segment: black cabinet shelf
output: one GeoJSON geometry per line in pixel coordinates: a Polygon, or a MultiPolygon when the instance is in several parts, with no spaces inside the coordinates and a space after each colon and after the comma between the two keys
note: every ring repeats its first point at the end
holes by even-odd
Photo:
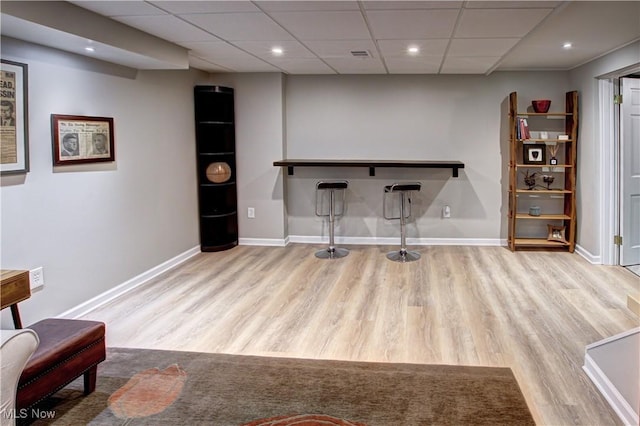
{"type": "Polygon", "coordinates": [[[215,215],[201,215],[201,218],[217,218],[228,217],[232,216],[237,215],[237,211],[231,211],[233,212],[219,214],[215,215]]]}
{"type": "Polygon", "coordinates": [[[230,182],[218,183],[201,183],[200,186],[203,187],[221,187],[235,185],[235,181],[228,181],[230,182]]]}
{"type": "Polygon", "coordinates": [[[237,192],[236,177],[234,109],[234,89],[218,86],[195,86],[194,91],[195,109],[199,215],[201,251],[217,251],[229,249],[238,244],[237,192]]]}
{"type": "Polygon", "coordinates": [[[199,153],[199,155],[204,156],[216,156],[233,155],[236,153],[229,151],[227,152],[203,152],[199,153]]]}

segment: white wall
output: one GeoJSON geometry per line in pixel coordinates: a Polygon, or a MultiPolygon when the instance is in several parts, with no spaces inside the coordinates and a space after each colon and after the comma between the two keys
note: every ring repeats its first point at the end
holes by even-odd
{"type": "Polygon", "coordinates": [[[286,89],[287,153],[289,158],[461,160],[465,165],[458,178],[451,178],[451,170],[409,169],[376,169],[376,177],[369,177],[367,169],[345,169],[296,168],[294,176],[288,176],[287,203],[291,236],[326,236],[319,219],[314,216],[314,184],[321,178],[344,178],[350,181],[348,213],[340,222],[337,235],[360,238],[398,237],[398,224],[381,220],[383,185],[397,181],[415,180],[423,182],[423,189],[413,200],[415,223],[408,231],[410,237],[456,239],[462,243],[477,239],[493,243],[506,238],[508,163],[507,99],[510,91],[518,91],[520,110],[526,110],[532,99],[552,99],[552,108],[564,110],[564,92],[575,89],[568,84],[567,72],[498,72],[488,76],[444,75],[288,76],[286,89]],[[441,219],[441,208],[446,204],[451,205],[452,219],[441,219]]]}
{"type": "Polygon", "coordinates": [[[580,95],[580,120],[578,154],[578,204],[577,208],[579,244],[597,259],[602,255],[602,244],[600,240],[602,221],[600,205],[602,197],[599,190],[603,174],[600,161],[602,144],[612,144],[613,141],[600,139],[600,126],[598,82],[598,77],[640,63],[640,42],[636,42],[571,71],[570,76],[571,84],[575,86],[580,95]]]}
{"type": "MultiPolygon", "coordinates": [[[[84,61],[80,57],[53,50],[35,60],[32,49],[42,52],[42,47],[21,44],[19,49],[12,49],[12,41],[2,38],[3,57],[28,64],[29,90],[29,132],[31,171],[23,176],[2,177],[1,200],[1,265],[3,269],[27,269],[44,266],[45,287],[20,305],[24,325],[56,315],[118,285],[199,244],[198,236],[193,105],[193,85],[207,81],[208,75],[197,71],[141,71],[132,79],[109,73],[113,66],[100,67],[96,61],[85,61],[92,66],[80,67],[67,65],[84,61]],[[50,117],[51,113],[114,117],[116,161],[112,163],[52,168],[50,117]]],[[[11,328],[7,313],[3,311],[2,328],[11,328]]]]}
{"type": "Polygon", "coordinates": [[[249,73],[245,74],[221,74],[212,76],[210,83],[235,88],[236,145],[238,196],[238,223],[240,244],[282,244],[287,234],[287,223],[283,195],[283,179],[280,169],[273,166],[273,162],[283,158],[285,150],[284,88],[285,78],[281,73],[249,73]],[[248,219],[247,213],[247,207],[255,207],[255,219],[248,219]]]}

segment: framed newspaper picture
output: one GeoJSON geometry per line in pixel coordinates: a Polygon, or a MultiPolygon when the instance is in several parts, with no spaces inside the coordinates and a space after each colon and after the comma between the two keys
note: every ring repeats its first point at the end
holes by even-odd
{"type": "Polygon", "coordinates": [[[52,114],[51,119],[52,130],[53,160],[54,166],[77,164],[81,163],[110,162],[115,160],[113,118],[64,115],[58,115],[52,114]]]}
{"type": "Polygon", "coordinates": [[[25,173],[29,171],[28,138],[28,65],[3,59],[0,64],[0,175],[25,173]]]}

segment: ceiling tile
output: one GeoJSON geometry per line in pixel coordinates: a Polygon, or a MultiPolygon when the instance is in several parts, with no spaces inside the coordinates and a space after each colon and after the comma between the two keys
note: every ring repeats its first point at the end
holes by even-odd
{"type": "Polygon", "coordinates": [[[114,17],[114,19],[123,23],[169,41],[177,42],[192,41],[209,41],[218,40],[218,38],[202,30],[197,27],[185,22],[174,16],[170,15],[161,15],[157,16],[136,16],[114,17]]]}
{"type": "Polygon", "coordinates": [[[376,58],[328,58],[324,61],[341,74],[386,74],[386,71],[381,61],[376,58]]]}
{"type": "Polygon", "coordinates": [[[236,72],[278,72],[282,70],[265,62],[257,58],[248,55],[244,57],[210,59],[206,58],[218,65],[232,70],[236,72]]]}
{"type": "Polygon", "coordinates": [[[280,58],[284,59],[299,58],[316,58],[316,56],[299,42],[287,40],[288,41],[242,41],[234,42],[234,45],[246,51],[271,62],[270,58],[276,60],[280,58]],[[271,50],[275,47],[283,48],[283,54],[279,57],[274,55],[271,50]]]}
{"type": "Polygon", "coordinates": [[[260,10],[250,1],[243,1],[239,0],[233,1],[151,1],[151,3],[173,14],[188,14],[211,13],[249,12],[259,12],[260,10]]]}
{"type": "Polygon", "coordinates": [[[217,42],[187,42],[181,43],[181,45],[191,50],[191,53],[202,58],[212,60],[216,62],[214,59],[219,58],[232,58],[250,56],[248,53],[224,41],[219,41],[217,42]]]}
{"type": "Polygon", "coordinates": [[[433,9],[459,9],[463,3],[462,1],[398,1],[393,0],[387,1],[379,1],[363,1],[364,8],[367,10],[402,10],[433,9]]]}
{"type": "Polygon", "coordinates": [[[274,19],[301,41],[316,40],[364,39],[369,39],[370,35],[363,18],[360,12],[353,12],[349,11],[339,12],[321,12],[279,12],[270,14],[274,19]]]}
{"type": "Polygon", "coordinates": [[[517,44],[520,40],[519,38],[493,38],[489,39],[452,39],[447,55],[452,56],[502,56],[508,52],[511,48],[517,44]]]}
{"type": "Polygon", "coordinates": [[[503,9],[526,8],[554,8],[559,6],[564,2],[560,1],[511,1],[478,1],[474,0],[466,2],[465,8],[471,9],[472,8],[492,8],[496,9],[498,8],[503,9]]]}
{"type": "Polygon", "coordinates": [[[334,41],[309,41],[305,42],[306,46],[314,52],[318,56],[322,58],[337,57],[352,58],[353,56],[350,51],[360,51],[365,50],[369,52],[372,57],[377,57],[378,53],[375,45],[372,40],[336,40],[334,41]]]}
{"type": "Polygon", "coordinates": [[[551,11],[551,9],[464,9],[454,36],[456,38],[468,38],[481,37],[485,38],[498,37],[523,37],[528,33],[546,17],[551,11]]]}
{"type": "Polygon", "coordinates": [[[442,60],[442,56],[424,57],[416,58],[418,57],[410,57],[392,57],[385,60],[389,72],[395,74],[437,74],[442,60]]]}
{"type": "Polygon", "coordinates": [[[408,46],[414,46],[419,48],[419,53],[415,56],[441,56],[445,53],[449,40],[447,39],[433,39],[429,40],[378,40],[378,45],[383,56],[386,57],[403,57],[407,56],[411,57],[407,52],[408,46]]]}
{"type": "Polygon", "coordinates": [[[562,9],[561,13],[553,14],[518,44],[517,48],[510,51],[498,67],[499,70],[550,69],[568,69],[589,61],[602,54],[640,38],[640,26],[638,22],[640,15],[640,1],[630,2],[615,2],[615,8],[612,2],[573,2],[562,9]],[[573,41],[574,47],[569,50],[563,49],[561,45],[566,41],[573,41]]]}
{"type": "Polygon", "coordinates": [[[414,39],[443,38],[450,37],[453,31],[459,11],[454,9],[438,9],[436,10],[394,11],[375,11],[367,12],[367,16],[374,38],[379,39],[414,39]]]}
{"type": "Polygon", "coordinates": [[[450,56],[446,57],[441,70],[441,74],[483,74],[490,70],[500,59],[500,57],[453,57],[450,56]]]}
{"type": "Polygon", "coordinates": [[[231,41],[277,40],[291,40],[294,38],[263,13],[222,13],[220,14],[199,14],[181,15],[182,18],[210,32],[223,39],[231,41]]]}
{"type": "Polygon", "coordinates": [[[105,16],[130,16],[153,15],[162,15],[167,13],[164,11],[144,1],[133,0],[129,1],[73,1],[69,2],[78,6],[92,11],[105,16]]]}
{"type": "Polygon", "coordinates": [[[308,1],[259,1],[255,2],[261,9],[267,12],[300,11],[335,11],[354,10],[358,11],[359,7],[357,2],[352,0],[346,1],[308,1]]]}
{"type": "Polygon", "coordinates": [[[232,70],[223,67],[200,58],[194,55],[189,55],[189,62],[192,67],[195,68],[206,71],[215,72],[231,72],[232,70]]]}
{"type": "Polygon", "coordinates": [[[336,72],[322,61],[316,58],[296,58],[292,59],[286,58],[278,58],[269,62],[290,74],[336,74],[336,72]]]}

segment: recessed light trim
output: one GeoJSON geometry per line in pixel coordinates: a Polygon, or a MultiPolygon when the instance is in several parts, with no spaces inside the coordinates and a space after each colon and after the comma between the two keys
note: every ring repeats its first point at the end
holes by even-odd
{"type": "Polygon", "coordinates": [[[418,54],[420,50],[419,47],[415,46],[410,46],[407,48],[407,52],[412,55],[414,55],[418,54]]]}
{"type": "Polygon", "coordinates": [[[571,49],[573,45],[572,44],[571,42],[566,42],[563,44],[563,48],[566,49],[571,49]]]}

